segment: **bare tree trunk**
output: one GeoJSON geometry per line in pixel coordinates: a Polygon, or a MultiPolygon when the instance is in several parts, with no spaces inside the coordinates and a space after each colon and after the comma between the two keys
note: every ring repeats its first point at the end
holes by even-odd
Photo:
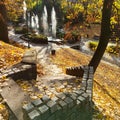
{"type": "Polygon", "coordinates": [[[101,30],[101,33],[99,43],[97,48],[89,64],[89,66],[93,66],[94,70],[94,72],[95,72],[99,64],[106,49],[107,45],[109,41],[110,33],[110,22],[112,7],[112,3],[113,5],[114,0],[104,0],[102,14],[101,30]]]}
{"type": "Polygon", "coordinates": [[[9,43],[8,33],[7,24],[7,19],[6,8],[4,4],[4,2],[0,1],[0,40],[4,41],[5,42],[9,43]]]}

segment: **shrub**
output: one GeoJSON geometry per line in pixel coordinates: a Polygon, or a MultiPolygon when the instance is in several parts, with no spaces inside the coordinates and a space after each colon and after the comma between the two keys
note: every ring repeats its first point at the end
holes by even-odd
{"type": "MultiPolygon", "coordinates": [[[[120,50],[120,46],[118,46],[118,49],[116,45],[109,45],[106,50],[106,52],[109,52],[107,53],[118,55],[120,50]]],[[[89,44],[89,48],[92,50],[96,50],[97,46],[98,46],[98,42],[96,41],[90,41],[89,44]]]]}
{"type": "Polygon", "coordinates": [[[22,39],[26,40],[30,40],[30,42],[41,44],[48,44],[48,40],[47,37],[41,34],[36,34],[32,33],[30,34],[26,34],[21,37],[22,39]]]}
{"type": "Polygon", "coordinates": [[[110,45],[108,46],[106,51],[109,53],[113,54],[118,55],[120,50],[120,46],[118,46],[118,49],[116,45],[110,45]]]}
{"type": "Polygon", "coordinates": [[[74,30],[74,31],[69,32],[65,34],[64,39],[68,41],[66,42],[73,44],[80,40],[81,36],[79,32],[79,31],[74,30]]]}
{"type": "Polygon", "coordinates": [[[98,46],[98,42],[96,41],[90,41],[89,44],[89,48],[92,50],[96,50],[97,46],[98,46]]]}
{"type": "Polygon", "coordinates": [[[24,27],[16,27],[14,28],[15,34],[24,34],[28,32],[28,30],[26,26],[22,26],[24,27]]]}

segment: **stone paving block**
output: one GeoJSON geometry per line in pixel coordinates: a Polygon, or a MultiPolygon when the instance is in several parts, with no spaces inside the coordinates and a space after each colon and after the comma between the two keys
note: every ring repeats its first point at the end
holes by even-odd
{"type": "Polygon", "coordinates": [[[84,92],[86,91],[86,87],[83,87],[81,86],[80,90],[84,92]]]}
{"type": "Polygon", "coordinates": [[[92,98],[93,94],[91,90],[87,90],[86,92],[89,96],[89,100],[92,101],[92,98]]]}
{"type": "Polygon", "coordinates": [[[55,96],[50,99],[55,102],[56,102],[60,99],[59,98],[55,96]]]}
{"type": "Polygon", "coordinates": [[[93,87],[93,82],[92,81],[88,81],[87,84],[88,87],[93,87]]]}
{"type": "Polygon", "coordinates": [[[41,120],[40,115],[40,113],[36,110],[34,110],[28,114],[29,119],[32,120],[41,120]]]}
{"type": "Polygon", "coordinates": [[[67,103],[61,100],[61,101],[58,102],[58,104],[63,108],[61,109],[66,109],[67,107],[67,103]]]}
{"type": "Polygon", "coordinates": [[[87,93],[83,93],[82,96],[83,98],[84,96],[85,100],[88,100],[89,99],[89,95],[87,93]]]}
{"type": "Polygon", "coordinates": [[[68,92],[63,93],[67,96],[65,97],[70,97],[72,95],[68,92]]]}
{"type": "Polygon", "coordinates": [[[30,103],[27,104],[23,106],[23,110],[26,110],[24,111],[29,112],[33,110],[34,108],[34,106],[30,103]]]}
{"type": "Polygon", "coordinates": [[[43,120],[49,117],[50,114],[49,107],[45,105],[41,106],[37,109],[40,111],[41,115],[41,119],[43,120]]]}
{"type": "Polygon", "coordinates": [[[93,86],[87,86],[87,89],[85,90],[91,90],[92,92],[93,86]]]}
{"type": "Polygon", "coordinates": [[[37,100],[32,101],[32,104],[36,106],[39,106],[43,104],[41,103],[43,103],[41,99],[37,99],[37,100]]]}
{"type": "Polygon", "coordinates": [[[52,101],[48,101],[47,105],[49,108],[51,112],[52,113],[56,111],[57,109],[57,104],[56,106],[57,103],[51,100],[52,101]]]}
{"type": "Polygon", "coordinates": [[[78,106],[79,105],[81,104],[81,101],[79,100],[76,101],[78,106]]]}
{"type": "Polygon", "coordinates": [[[77,98],[76,95],[72,94],[71,93],[70,97],[74,102],[77,98]]]}
{"type": "Polygon", "coordinates": [[[79,100],[82,102],[86,101],[85,100],[85,98],[81,96],[79,96],[78,99],[79,100]]]}
{"type": "Polygon", "coordinates": [[[75,92],[75,91],[72,93],[70,94],[74,96],[77,98],[78,96],[77,92],[76,94],[75,92]]]}
{"type": "Polygon", "coordinates": [[[43,102],[48,102],[50,99],[48,95],[44,95],[42,98],[43,102]]]}
{"type": "Polygon", "coordinates": [[[39,110],[42,114],[49,110],[49,109],[46,105],[42,105],[44,106],[41,106],[38,108],[39,110]]]}
{"type": "Polygon", "coordinates": [[[81,87],[85,87],[86,88],[87,87],[87,83],[86,82],[82,82],[81,87]]]}
{"type": "Polygon", "coordinates": [[[87,82],[93,82],[93,79],[89,78],[88,80],[87,78],[87,82]]]}
{"type": "Polygon", "coordinates": [[[57,97],[63,100],[64,98],[65,100],[66,95],[64,93],[61,93],[57,94],[57,97]]]}
{"type": "Polygon", "coordinates": [[[73,100],[69,97],[67,97],[63,100],[66,102],[68,106],[68,108],[70,108],[74,106],[75,105],[73,100]]]}
{"type": "Polygon", "coordinates": [[[87,73],[86,75],[85,73],[83,76],[84,79],[87,79],[88,77],[87,73]]]}
{"type": "Polygon", "coordinates": [[[80,89],[80,90],[75,91],[75,93],[79,96],[84,93],[84,91],[80,89]]]}

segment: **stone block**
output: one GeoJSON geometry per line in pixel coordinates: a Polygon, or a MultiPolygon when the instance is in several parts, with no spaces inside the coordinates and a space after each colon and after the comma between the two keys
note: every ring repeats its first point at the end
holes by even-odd
{"type": "Polygon", "coordinates": [[[85,73],[83,76],[84,79],[87,79],[88,77],[87,73],[86,75],[85,73]]]}
{"type": "Polygon", "coordinates": [[[73,100],[69,97],[66,97],[64,101],[67,103],[68,108],[70,108],[74,106],[75,105],[73,100]]]}
{"type": "Polygon", "coordinates": [[[76,95],[72,94],[71,93],[70,97],[74,102],[77,98],[76,95]]]}
{"type": "Polygon", "coordinates": [[[31,103],[27,103],[29,104],[25,104],[23,107],[23,110],[28,113],[29,112],[33,110],[34,108],[34,107],[31,103]]]}
{"type": "Polygon", "coordinates": [[[56,102],[55,102],[51,100],[52,101],[48,101],[47,105],[49,108],[51,112],[52,113],[56,111],[57,109],[57,107],[56,102]]]}
{"type": "Polygon", "coordinates": [[[86,81],[82,81],[81,86],[82,87],[87,87],[87,82],[86,81]]]}
{"type": "Polygon", "coordinates": [[[43,102],[48,102],[50,99],[48,95],[44,95],[42,98],[43,102]]]}
{"type": "Polygon", "coordinates": [[[56,102],[60,99],[59,98],[55,96],[50,99],[55,102],[56,102]]]}
{"type": "Polygon", "coordinates": [[[88,100],[89,99],[89,95],[87,93],[83,93],[82,96],[83,98],[84,96],[85,100],[88,100]]]}
{"type": "Polygon", "coordinates": [[[19,70],[18,72],[18,70],[15,72],[11,71],[9,74],[7,77],[10,77],[15,80],[22,79],[29,80],[36,79],[37,75],[37,69],[35,64],[30,64],[22,63],[23,62],[16,64],[15,65],[11,67],[11,70],[14,68],[20,69],[19,70]]]}
{"type": "Polygon", "coordinates": [[[29,63],[36,64],[37,56],[37,51],[35,49],[31,49],[27,51],[26,51],[23,56],[22,61],[22,62],[27,63],[29,63]]]}
{"type": "Polygon", "coordinates": [[[86,90],[86,88],[81,86],[80,91],[81,91],[85,92],[86,90]]]}
{"type": "Polygon", "coordinates": [[[79,100],[76,101],[78,106],[79,105],[81,104],[81,101],[79,100]]]}
{"type": "Polygon", "coordinates": [[[37,99],[37,100],[32,101],[32,104],[37,107],[41,105],[43,104],[41,103],[43,103],[41,99],[37,99]]]}
{"type": "Polygon", "coordinates": [[[90,81],[87,82],[87,87],[91,87],[92,89],[93,85],[93,82],[92,81],[88,82],[90,81]]]}
{"type": "Polygon", "coordinates": [[[93,86],[87,86],[87,89],[85,90],[91,90],[92,92],[93,86]]]}
{"type": "Polygon", "coordinates": [[[75,93],[79,96],[84,93],[84,91],[80,89],[80,90],[75,91],[75,93]]]}
{"type": "Polygon", "coordinates": [[[85,98],[81,96],[79,96],[78,99],[80,101],[83,103],[85,100],[85,98]]]}
{"type": "Polygon", "coordinates": [[[50,114],[49,107],[45,105],[43,105],[39,107],[38,110],[40,111],[41,115],[41,119],[43,120],[48,118],[50,114]]]}
{"type": "Polygon", "coordinates": [[[60,93],[56,95],[58,96],[57,97],[63,100],[65,99],[66,95],[64,93],[60,93]]]}
{"type": "Polygon", "coordinates": [[[93,82],[93,79],[89,78],[88,80],[87,78],[87,82],[93,82]]]}
{"type": "Polygon", "coordinates": [[[39,110],[42,114],[49,110],[49,108],[45,105],[43,105],[38,108],[39,110]]]}
{"type": "Polygon", "coordinates": [[[61,100],[61,101],[58,102],[58,104],[63,108],[61,109],[66,109],[67,107],[67,103],[61,100]]]}
{"type": "Polygon", "coordinates": [[[36,110],[34,110],[28,114],[29,119],[32,120],[41,120],[40,115],[40,113],[36,110]]]}

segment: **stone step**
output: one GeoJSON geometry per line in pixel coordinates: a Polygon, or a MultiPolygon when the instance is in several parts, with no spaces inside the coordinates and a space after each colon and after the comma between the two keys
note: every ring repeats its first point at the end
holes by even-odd
{"type": "Polygon", "coordinates": [[[23,112],[22,110],[23,102],[27,101],[25,102],[30,102],[31,100],[28,94],[22,91],[22,90],[14,80],[10,79],[6,82],[8,82],[8,85],[2,88],[2,92],[1,93],[2,97],[6,100],[7,105],[8,105],[12,112],[15,116],[17,118],[14,120],[23,120],[23,112]]]}

